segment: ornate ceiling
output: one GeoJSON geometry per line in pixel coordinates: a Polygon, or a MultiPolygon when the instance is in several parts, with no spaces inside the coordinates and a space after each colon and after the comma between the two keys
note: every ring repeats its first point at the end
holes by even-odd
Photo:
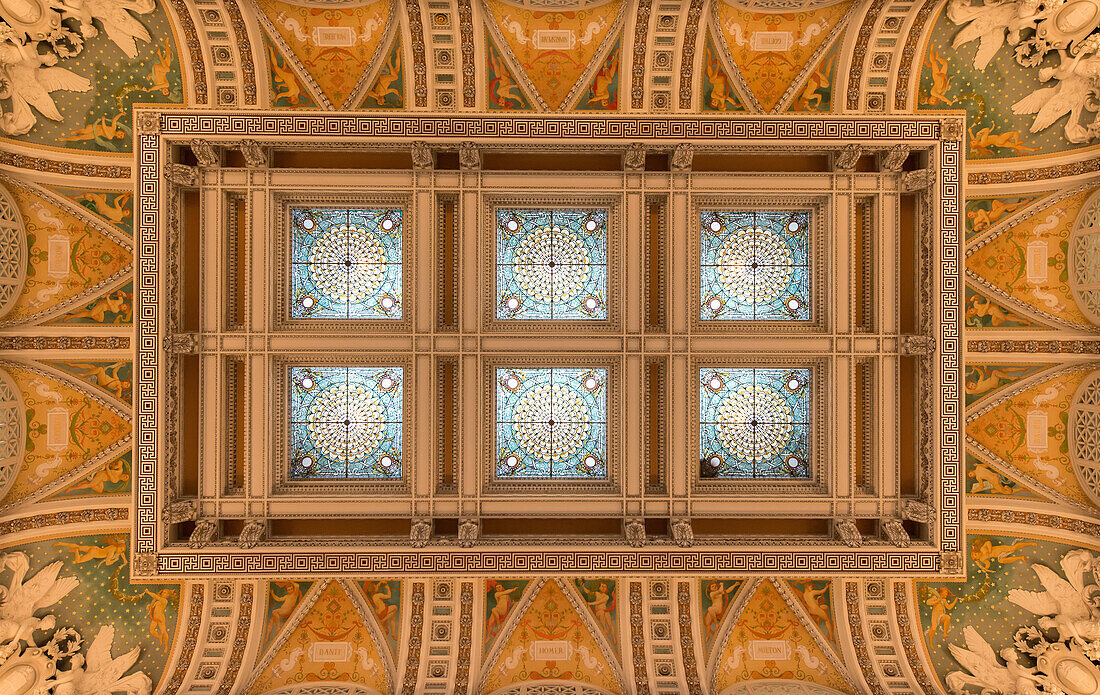
{"type": "Polygon", "coordinates": [[[1100,691],[1098,444],[1098,199],[1100,176],[1095,108],[1098,15],[1092,0],[1044,6],[927,1],[531,0],[0,0],[0,262],[0,586],[0,691],[71,693],[503,693],[1092,693],[1100,691]],[[957,471],[965,496],[964,580],[875,576],[677,574],[376,576],[327,579],[309,574],[242,580],[217,576],[153,583],[133,579],[131,519],[140,490],[134,483],[135,357],[142,304],[135,299],[137,180],[133,104],[160,104],[215,111],[340,110],[432,118],[557,114],[575,124],[633,115],[893,115],[965,112],[963,353],[965,466],[957,471]]]}

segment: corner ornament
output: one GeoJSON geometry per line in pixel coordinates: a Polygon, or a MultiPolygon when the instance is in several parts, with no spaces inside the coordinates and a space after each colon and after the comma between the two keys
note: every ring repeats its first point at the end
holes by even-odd
{"type": "Polygon", "coordinates": [[[1061,574],[1043,564],[1033,564],[1032,569],[1045,591],[1028,591],[1017,588],[1008,591],[1008,601],[1037,616],[1033,625],[1022,626],[1014,633],[1012,645],[996,651],[972,625],[964,629],[965,646],[948,645],[951,655],[966,669],[948,672],[945,681],[952,695],[965,695],[973,687],[988,695],[1094,695],[1100,691],[1100,588],[1100,558],[1086,550],[1080,549],[1067,552],[1060,562],[1061,574]]]}

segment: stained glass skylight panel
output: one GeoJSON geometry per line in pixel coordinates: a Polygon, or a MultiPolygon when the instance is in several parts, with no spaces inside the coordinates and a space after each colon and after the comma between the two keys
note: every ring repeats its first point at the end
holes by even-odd
{"type": "Polygon", "coordinates": [[[608,211],[604,209],[572,210],[542,209],[498,209],[497,214],[497,319],[559,320],[603,320],[607,318],[607,265],[608,211]]]}
{"type": "Polygon", "coordinates": [[[395,479],[401,477],[402,463],[403,369],[399,367],[358,367],[296,366],[289,369],[291,479],[395,479]]]}
{"type": "Polygon", "coordinates": [[[563,478],[605,478],[607,474],[606,455],[607,370],[603,368],[498,368],[496,372],[496,474],[498,478],[534,479],[563,478]]]}
{"type": "Polygon", "coordinates": [[[700,475],[704,478],[758,479],[763,478],[809,478],[811,369],[802,368],[705,368],[700,370],[700,475]]]}
{"type": "Polygon", "coordinates": [[[810,298],[810,220],[808,211],[753,211],[703,210],[700,215],[701,235],[701,292],[700,319],[705,320],[744,321],[805,321],[811,319],[810,298]]]}
{"type": "Polygon", "coordinates": [[[400,319],[402,315],[402,211],[397,209],[323,208],[291,208],[291,318],[346,319],[400,319]]]}

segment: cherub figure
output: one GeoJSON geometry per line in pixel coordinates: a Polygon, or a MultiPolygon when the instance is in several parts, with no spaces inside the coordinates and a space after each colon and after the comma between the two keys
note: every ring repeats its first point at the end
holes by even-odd
{"type": "Polygon", "coordinates": [[[974,231],[981,231],[991,226],[997,222],[1006,214],[1011,213],[1028,204],[1029,200],[1023,200],[1013,203],[1007,204],[997,199],[992,199],[989,211],[982,208],[969,210],[966,214],[974,231]]]}
{"type": "Polygon", "coordinates": [[[118,314],[115,323],[126,323],[132,319],[132,294],[123,290],[118,290],[96,301],[89,307],[71,312],[67,318],[89,318],[98,323],[106,323],[106,313],[118,314]]]}
{"type": "Polygon", "coordinates": [[[297,582],[280,580],[272,582],[272,587],[282,588],[284,592],[282,596],[276,595],[272,589],[270,595],[272,600],[279,602],[279,606],[271,611],[270,618],[265,628],[264,642],[272,635],[276,634],[293,612],[298,605],[302,596],[300,587],[297,582]]]}
{"type": "Polygon", "coordinates": [[[949,61],[940,57],[937,53],[935,48],[931,47],[923,65],[930,68],[933,81],[928,97],[922,100],[925,104],[931,106],[941,103],[948,105],[954,104],[955,100],[948,97],[947,93],[951,88],[953,78],[947,74],[949,61]]]}
{"type": "Polygon", "coordinates": [[[738,103],[731,93],[727,75],[721,68],[718,58],[712,58],[706,64],[706,75],[711,84],[711,91],[709,102],[711,107],[720,111],[726,111],[729,104],[736,107],[738,103]]]}
{"type": "Polygon", "coordinates": [[[121,379],[118,375],[120,370],[126,367],[126,362],[117,362],[109,365],[103,366],[87,363],[74,363],[70,366],[83,370],[76,375],[83,377],[92,377],[97,385],[114,394],[117,399],[123,399],[123,394],[131,388],[131,380],[121,379]]]}
{"type": "Polygon", "coordinates": [[[400,52],[394,52],[386,63],[386,71],[378,76],[376,83],[372,89],[366,95],[378,105],[383,105],[390,94],[396,95],[399,102],[401,95],[399,90],[393,86],[400,74],[401,65],[400,52]]]}
{"type": "Polygon", "coordinates": [[[159,90],[163,95],[167,96],[170,92],[170,87],[167,76],[170,71],[172,54],[170,39],[167,36],[164,40],[163,49],[158,47],[157,50],[158,61],[152,65],[152,69],[149,77],[151,84],[149,90],[154,91],[159,90]]]}
{"type": "Polygon", "coordinates": [[[493,593],[495,603],[486,622],[486,631],[491,636],[496,634],[502,627],[515,603],[512,595],[519,587],[505,589],[502,584],[494,580],[489,580],[488,587],[493,593]]]}
{"type": "Polygon", "coordinates": [[[299,105],[301,98],[301,91],[296,78],[290,69],[279,64],[277,55],[271,46],[267,46],[269,61],[276,90],[272,97],[273,104],[284,97],[292,105],[299,105]]]}
{"type": "Polygon", "coordinates": [[[619,60],[618,54],[615,54],[612,58],[600,71],[596,76],[594,81],[592,90],[593,96],[588,99],[586,103],[591,104],[596,103],[602,108],[611,108],[616,96],[611,93],[611,85],[615,79],[618,68],[619,60]]]}
{"type": "Polygon", "coordinates": [[[614,594],[609,589],[607,582],[601,581],[596,590],[590,589],[582,583],[582,587],[586,596],[590,596],[593,600],[586,600],[586,604],[590,605],[600,627],[609,635],[614,635],[614,625],[611,614],[614,609],[614,594]]]}
{"type": "Polygon", "coordinates": [[[364,584],[371,601],[374,614],[379,624],[387,636],[393,639],[397,639],[397,633],[396,616],[399,605],[386,603],[392,599],[392,591],[389,583],[382,581],[364,584]]]}
{"type": "Polygon", "coordinates": [[[711,603],[704,615],[703,622],[703,628],[704,638],[709,640],[715,636],[727,609],[727,596],[734,591],[738,585],[734,583],[724,587],[722,582],[712,581],[707,587],[706,591],[711,603]]]}
{"type": "Polygon", "coordinates": [[[995,560],[1002,564],[1006,564],[1027,559],[1023,554],[1018,554],[1021,548],[1031,546],[1037,546],[1036,542],[1018,541],[1009,545],[1002,544],[994,545],[991,540],[978,538],[973,541],[971,557],[976,564],[986,573],[992,572],[991,562],[995,560]]]}
{"type": "Polygon", "coordinates": [[[150,621],[149,628],[149,634],[158,641],[162,649],[167,647],[170,639],[166,626],[166,610],[169,600],[177,597],[176,592],[170,588],[166,588],[154,593],[146,589],[144,593],[152,599],[147,609],[150,621]]]}
{"type": "Polygon", "coordinates": [[[113,535],[105,538],[105,545],[86,545],[69,542],[59,542],[52,544],[56,548],[62,548],[74,554],[73,561],[77,565],[96,559],[101,559],[97,566],[110,566],[121,560],[123,565],[128,564],[126,553],[127,548],[124,538],[113,535]]]}
{"type": "Polygon", "coordinates": [[[512,79],[501,58],[492,51],[489,51],[489,64],[494,77],[490,82],[490,100],[502,109],[509,109],[522,105],[523,101],[522,97],[518,92],[519,87],[512,79]],[[512,100],[519,102],[515,105],[511,104],[512,100]]]}
{"type": "Polygon", "coordinates": [[[1020,142],[1020,130],[1006,131],[1002,133],[995,133],[993,126],[983,128],[975,132],[972,125],[967,129],[970,136],[969,146],[971,151],[981,157],[993,157],[992,147],[997,147],[1011,150],[1018,155],[1038,150],[1040,148],[1027,146],[1020,142]]]}
{"type": "Polygon", "coordinates": [[[943,637],[947,638],[951,623],[949,612],[954,609],[961,599],[954,596],[946,586],[941,586],[937,590],[929,592],[925,602],[931,609],[930,626],[926,634],[930,648],[934,643],[934,638],[938,629],[943,637]]]}
{"type": "Polygon", "coordinates": [[[98,120],[72,131],[69,135],[57,138],[61,141],[81,142],[100,138],[108,140],[115,139],[124,139],[127,134],[125,127],[118,126],[120,120],[126,113],[121,111],[113,117],[109,125],[104,115],[98,120]]]}
{"type": "Polygon", "coordinates": [[[108,483],[113,484],[129,481],[131,477],[130,472],[123,459],[116,459],[108,464],[103,468],[89,475],[70,488],[70,492],[88,490],[100,494],[105,493],[105,487],[108,483]]]}

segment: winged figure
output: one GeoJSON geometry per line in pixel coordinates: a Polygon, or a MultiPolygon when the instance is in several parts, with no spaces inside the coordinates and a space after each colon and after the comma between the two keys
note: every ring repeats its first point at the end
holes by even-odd
{"type": "Polygon", "coordinates": [[[29,580],[23,581],[30,564],[24,552],[13,552],[0,556],[0,567],[13,570],[13,575],[9,586],[0,588],[0,642],[24,640],[30,643],[32,633],[39,629],[48,629],[54,627],[54,617],[50,615],[40,619],[35,617],[35,612],[56,603],[80,583],[76,577],[57,578],[62,566],[62,561],[51,563],[29,580]]]}
{"type": "Polygon", "coordinates": [[[155,0],[61,0],[63,16],[79,19],[81,33],[86,39],[98,35],[98,30],[93,23],[93,19],[100,22],[108,38],[112,41],[131,59],[137,56],[136,38],[148,43],[152,39],[145,26],[130,14],[127,10],[131,10],[139,14],[144,14],[155,10],[155,0]]]}
{"type": "Polygon", "coordinates": [[[1093,566],[1093,557],[1088,551],[1078,550],[1066,553],[1060,564],[1066,578],[1061,577],[1044,565],[1033,563],[1032,567],[1046,591],[1034,592],[1017,589],[1010,590],[1008,594],[1009,601],[1031,612],[1044,617],[1038,620],[1038,626],[1044,629],[1056,628],[1063,639],[1075,638],[1079,640],[1093,641],[1100,639],[1100,611],[1090,603],[1083,581],[1084,572],[1093,566]]]}
{"type": "Polygon", "coordinates": [[[1015,114],[1036,113],[1030,132],[1038,132],[1050,126],[1062,116],[1069,112],[1070,116],[1065,128],[1067,140],[1077,143],[1086,142],[1093,137],[1091,129],[1080,124],[1080,118],[1100,75],[1100,55],[1093,54],[1086,58],[1082,55],[1068,61],[1065,50],[1059,50],[1062,62],[1058,68],[1042,68],[1039,74],[1040,80],[1045,81],[1055,78],[1057,82],[1055,86],[1038,89],[1014,104],[1012,108],[1015,114]]]}
{"type": "Polygon", "coordinates": [[[149,677],[140,671],[124,676],[125,672],[133,666],[140,654],[140,646],[121,656],[113,658],[111,654],[115,630],[112,624],[102,626],[88,649],[87,660],[80,654],[74,655],[71,660],[72,666],[69,670],[56,673],[53,695],[110,695],[121,692],[130,695],[150,695],[152,683],[149,677]]]}
{"type": "Polygon", "coordinates": [[[21,135],[31,130],[37,121],[33,108],[49,119],[57,121],[63,120],[49,92],[61,90],[85,92],[91,89],[90,81],[64,68],[54,66],[58,59],[53,53],[39,54],[36,42],[25,44],[18,39],[12,29],[5,23],[0,23],[0,98],[11,98],[11,113],[0,113],[0,129],[10,135],[21,135]]]}
{"type": "Polygon", "coordinates": [[[1006,32],[1020,14],[1020,2],[1008,2],[988,3],[984,5],[971,5],[968,0],[951,0],[947,8],[948,18],[956,24],[966,24],[955,36],[952,43],[953,49],[978,38],[979,45],[974,61],[975,70],[984,70],[1004,43],[1006,32]]]}
{"type": "Polygon", "coordinates": [[[970,674],[959,671],[951,671],[946,677],[946,685],[953,695],[967,695],[967,686],[975,686],[988,695],[1000,694],[1005,695],[1041,695],[1034,685],[1038,679],[1031,675],[1031,671],[1016,664],[1014,650],[1008,649],[1001,653],[1014,657],[1008,660],[1008,667],[1001,665],[994,650],[972,626],[968,626],[963,629],[966,648],[955,645],[948,645],[953,657],[968,670],[970,674]]]}

